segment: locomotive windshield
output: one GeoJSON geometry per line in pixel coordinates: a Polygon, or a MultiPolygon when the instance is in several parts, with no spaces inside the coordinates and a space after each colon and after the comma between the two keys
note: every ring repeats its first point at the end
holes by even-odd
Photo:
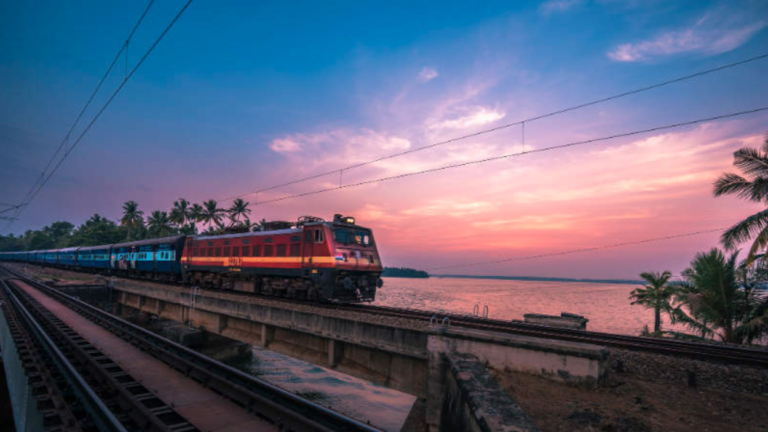
{"type": "Polygon", "coordinates": [[[355,245],[370,246],[374,243],[369,230],[364,229],[346,228],[334,228],[334,235],[336,242],[346,245],[355,245]]]}

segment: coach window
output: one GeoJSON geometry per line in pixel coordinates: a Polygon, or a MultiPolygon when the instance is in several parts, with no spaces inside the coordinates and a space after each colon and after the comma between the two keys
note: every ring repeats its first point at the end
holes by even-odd
{"type": "Polygon", "coordinates": [[[249,256],[250,252],[250,246],[242,246],[242,256],[247,257],[245,256],[249,256]]]}
{"type": "Polygon", "coordinates": [[[224,248],[224,256],[231,256],[230,253],[230,248],[231,247],[227,246],[225,247],[224,248]]]}
{"type": "Polygon", "coordinates": [[[314,235],[315,243],[322,243],[324,240],[324,232],[322,229],[318,229],[314,231],[314,235]]]}
{"type": "Polygon", "coordinates": [[[219,247],[216,247],[215,250],[215,255],[216,257],[220,257],[221,255],[221,249],[223,248],[219,247]]]}
{"type": "Polygon", "coordinates": [[[253,245],[253,251],[252,256],[256,257],[261,256],[261,245],[253,245]]]}
{"type": "Polygon", "coordinates": [[[233,246],[232,249],[232,256],[236,257],[240,256],[240,247],[236,246],[233,246]]]}
{"type": "Polygon", "coordinates": [[[277,256],[286,256],[286,245],[284,244],[278,244],[276,250],[277,252],[277,256]]]}
{"type": "Polygon", "coordinates": [[[300,256],[300,247],[299,243],[292,243],[290,244],[290,248],[289,255],[292,257],[296,257],[300,256]]]}
{"type": "Polygon", "coordinates": [[[265,245],[264,248],[264,255],[265,257],[269,257],[273,256],[273,245],[265,245]]]}
{"type": "Polygon", "coordinates": [[[266,243],[273,243],[273,238],[267,238],[263,241],[266,243]]]}

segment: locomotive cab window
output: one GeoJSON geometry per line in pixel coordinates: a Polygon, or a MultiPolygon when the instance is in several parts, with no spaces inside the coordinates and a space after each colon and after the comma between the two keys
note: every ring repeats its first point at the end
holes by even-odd
{"type": "Polygon", "coordinates": [[[365,246],[371,246],[373,243],[369,230],[341,228],[335,228],[334,231],[335,240],[339,243],[346,245],[355,244],[365,246]]]}
{"type": "Polygon", "coordinates": [[[324,232],[322,229],[318,229],[314,231],[314,239],[315,243],[320,243],[324,242],[324,232]]]}

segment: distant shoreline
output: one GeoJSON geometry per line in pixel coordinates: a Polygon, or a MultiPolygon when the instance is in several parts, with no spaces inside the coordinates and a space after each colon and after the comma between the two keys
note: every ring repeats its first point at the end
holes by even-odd
{"type": "Polygon", "coordinates": [[[446,275],[430,274],[430,277],[435,278],[473,279],[509,280],[528,281],[568,282],[596,283],[617,284],[640,284],[642,285],[646,283],[640,281],[621,279],[588,279],[566,278],[543,277],[529,276],[485,276],[463,275],[446,275]]]}

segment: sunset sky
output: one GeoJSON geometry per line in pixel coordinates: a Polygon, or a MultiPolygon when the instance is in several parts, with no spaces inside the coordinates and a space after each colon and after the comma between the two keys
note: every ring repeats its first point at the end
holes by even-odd
{"type": "MultiPolygon", "coordinates": [[[[78,224],[95,212],[118,220],[122,202],[135,199],[144,211],[165,210],[180,196],[195,202],[223,198],[513,122],[768,52],[768,3],[763,1],[681,2],[625,0],[561,0],[543,2],[384,2],[193,2],[45,188],[10,229],[17,234],[63,219],[78,224]]],[[[768,130],[768,111],[753,115],[492,162],[256,206],[255,202],[339,185],[339,174],[244,198],[252,203],[251,219],[292,219],[307,214],[330,218],[336,212],[355,216],[360,224],[373,228],[385,264],[423,269],[620,243],[728,226],[758,209],[733,197],[713,198],[712,182],[730,168],[734,149],[761,145],[768,130]]],[[[1,2],[0,11],[0,202],[19,202],[36,179],[147,4],[144,2],[82,2],[1,2]]],[[[768,106],[768,58],[706,76],[526,124],[524,143],[518,126],[343,172],[343,184],[768,106]]],[[[559,257],[433,271],[437,273],[522,275],[635,279],[642,270],[683,270],[695,253],[717,245],[719,232],[693,237],[559,257]]],[[[157,1],[129,45],[128,66],[133,65],[186,1],[157,1]]],[[[123,58],[84,118],[89,120],[125,75],[123,58]]]]}

